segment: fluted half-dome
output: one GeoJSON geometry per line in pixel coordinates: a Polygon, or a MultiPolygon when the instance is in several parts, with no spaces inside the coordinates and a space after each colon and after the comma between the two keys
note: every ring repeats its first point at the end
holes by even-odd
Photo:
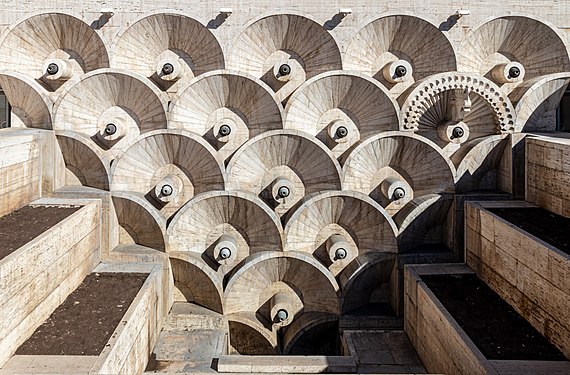
{"type": "Polygon", "coordinates": [[[449,40],[436,26],[421,18],[409,15],[390,15],[374,20],[362,28],[353,38],[348,46],[344,61],[344,69],[359,71],[376,78],[391,88],[391,83],[384,78],[383,71],[390,63],[399,60],[408,61],[412,69],[410,80],[404,80],[403,85],[419,80],[431,75],[443,72],[456,70],[456,60],[453,48],[449,40]]]}
{"type": "MultiPolygon", "coordinates": [[[[82,186],[88,186],[104,190],[109,190],[110,170],[110,162],[97,145],[90,139],[83,134],[69,131],[57,131],[56,136],[65,164],[66,168],[79,182],[82,186]]],[[[68,176],[66,176],[66,185],[70,184],[68,176]]]]}
{"type": "Polygon", "coordinates": [[[307,81],[292,95],[287,104],[285,128],[305,131],[315,136],[329,147],[337,157],[345,151],[356,142],[382,131],[397,130],[399,125],[399,106],[390,96],[387,90],[376,81],[364,75],[346,73],[341,71],[335,71],[321,74],[307,81]],[[346,129],[346,133],[339,134],[339,127],[346,129]]]}
{"type": "Polygon", "coordinates": [[[275,286],[276,283],[283,284],[293,289],[301,301],[303,312],[327,312],[335,314],[339,313],[338,298],[339,287],[333,276],[323,265],[307,254],[291,252],[262,252],[251,255],[243,265],[230,274],[224,293],[224,312],[227,314],[246,311],[255,312],[273,296],[273,292],[280,291],[280,286],[275,286]],[[273,291],[272,287],[278,288],[273,291]]]}
{"type": "Polygon", "coordinates": [[[0,88],[6,96],[11,107],[13,115],[17,118],[19,123],[11,123],[12,127],[26,126],[27,127],[47,129],[52,129],[52,116],[51,109],[53,105],[46,92],[38,83],[24,74],[18,73],[12,71],[2,70],[0,73],[0,88]]]}
{"type": "Polygon", "coordinates": [[[484,77],[472,74],[448,72],[432,76],[411,86],[406,94],[406,100],[402,99],[401,122],[400,130],[413,130],[434,142],[443,149],[443,155],[450,156],[462,153],[461,149],[468,143],[478,138],[499,134],[506,134],[515,131],[516,114],[511,102],[503,90],[490,80],[484,77]]]}
{"type": "Polygon", "coordinates": [[[196,194],[213,190],[223,190],[224,186],[223,164],[216,158],[214,149],[200,137],[193,133],[180,130],[159,130],[146,134],[117,157],[113,164],[111,172],[112,176],[111,190],[136,192],[143,195],[167,217],[173,213],[196,194]]]}
{"type": "Polygon", "coordinates": [[[114,156],[139,134],[166,127],[167,120],[166,115],[168,104],[166,97],[145,78],[136,74],[109,69],[103,69],[83,76],[80,81],[69,88],[58,100],[55,105],[55,129],[81,132],[93,138],[102,149],[109,150],[114,156]],[[113,128],[109,129],[111,124],[113,128]]]}
{"type": "Polygon", "coordinates": [[[200,76],[194,80],[173,99],[170,116],[170,127],[187,129],[202,135],[217,149],[221,157],[225,158],[232,154],[235,150],[250,138],[269,130],[283,128],[283,108],[276,100],[271,90],[262,81],[257,81],[250,76],[226,71],[217,71],[200,76]],[[226,130],[221,128],[225,126],[226,130]]]}
{"type": "Polygon", "coordinates": [[[182,71],[177,74],[182,78],[191,78],[212,70],[223,69],[225,65],[222,49],[218,41],[211,31],[199,22],[185,15],[161,12],[147,15],[139,19],[128,27],[120,34],[113,47],[112,62],[113,67],[137,72],[156,81],[166,83],[170,80],[161,80],[163,64],[171,63],[182,71]]]}
{"type": "Polygon", "coordinates": [[[282,354],[294,356],[307,355],[330,355],[341,354],[334,351],[331,347],[331,343],[336,342],[338,335],[338,317],[336,314],[315,312],[310,312],[302,314],[287,327],[283,335],[283,347],[282,354]]]}
{"type": "Polygon", "coordinates": [[[400,252],[403,253],[436,245],[444,251],[447,251],[446,245],[450,230],[450,219],[449,215],[453,215],[451,209],[453,200],[439,194],[429,194],[415,198],[396,214],[394,219],[399,229],[398,243],[400,252]]]}
{"type": "Polygon", "coordinates": [[[169,225],[167,233],[168,237],[167,251],[186,251],[198,254],[216,269],[221,266],[221,271],[227,271],[252,253],[263,251],[282,251],[283,247],[282,242],[283,230],[278,217],[260,198],[252,194],[241,192],[229,192],[212,191],[197,196],[180,209],[172,219],[169,225]],[[219,254],[218,243],[229,242],[228,248],[229,252],[225,258],[219,254]]]}
{"type": "Polygon", "coordinates": [[[413,134],[400,132],[388,132],[371,138],[358,144],[349,155],[343,165],[343,179],[345,188],[363,193],[370,196],[388,210],[392,215],[415,197],[433,193],[440,194],[450,194],[454,192],[455,169],[450,160],[442,155],[441,151],[435,144],[424,138],[413,134]],[[397,188],[402,189],[403,196],[395,196],[397,188]]]}
{"type": "Polygon", "coordinates": [[[396,236],[398,232],[393,221],[386,211],[368,196],[354,191],[326,192],[307,198],[299,208],[295,210],[288,219],[285,229],[286,251],[306,252],[312,254],[326,266],[336,275],[349,263],[359,255],[369,252],[397,252],[396,236]],[[339,248],[345,250],[342,254],[336,252],[339,248]]]}
{"type": "Polygon", "coordinates": [[[228,69],[246,72],[264,80],[277,94],[278,100],[284,100],[304,81],[322,72],[341,69],[342,65],[340,51],[332,35],[315,21],[303,16],[291,14],[280,14],[264,17],[254,22],[247,27],[232,45],[228,57],[228,69]]]}
{"type": "Polygon", "coordinates": [[[309,194],[323,190],[337,190],[341,189],[340,172],[340,166],[330,151],[323,145],[314,141],[302,132],[291,130],[283,130],[266,132],[244,144],[231,158],[227,168],[228,181],[227,185],[229,189],[239,189],[259,193],[265,186],[266,176],[277,167],[286,166],[292,171],[298,174],[304,186],[305,193],[309,194]]]}
{"type": "Polygon", "coordinates": [[[229,328],[229,336],[230,354],[251,355],[279,355],[278,340],[276,333],[268,330],[265,327],[257,318],[254,312],[240,312],[227,315],[229,328]]]}
{"type": "Polygon", "coordinates": [[[169,257],[174,281],[175,293],[174,299],[198,304],[218,313],[223,313],[222,302],[222,293],[223,295],[222,283],[215,271],[205,265],[201,260],[197,259],[190,254],[181,252],[169,252],[169,257]]]}
{"type": "Polygon", "coordinates": [[[109,66],[109,60],[106,47],[98,34],[83,21],[71,15],[60,13],[43,13],[27,18],[12,26],[0,42],[0,68],[16,71],[37,79],[47,76],[44,65],[51,59],[58,59],[68,61],[74,75],[78,75],[109,66]]]}
{"type": "MultiPolygon", "coordinates": [[[[395,279],[394,274],[398,272],[395,266],[396,260],[396,255],[392,253],[382,252],[369,252],[359,256],[350,262],[337,277],[341,286],[342,296],[342,312],[346,313],[371,303],[371,299],[375,291],[383,286],[383,284],[390,284],[395,279]]],[[[388,289],[391,291],[389,296],[383,297],[386,299],[380,302],[396,304],[393,302],[399,298],[393,291],[396,287],[392,286],[388,289]]]]}
{"type": "Polygon", "coordinates": [[[144,197],[137,193],[121,192],[112,192],[112,199],[117,220],[120,227],[119,232],[119,243],[133,243],[161,251],[165,251],[165,244],[164,237],[166,226],[166,221],[159,213],[144,197]]]}
{"type": "Polygon", "coordinates": [[[476,139],[467,143],[463,149],[458,154],[453,156],[452,160],[457,167],[457,181],[456,188],[457,192],[466,192],[475,190],[496,189],[504,190],[498,184],[504,180],[509,180],[509,178],[500,177],[501,172],[509,176],[512,172],[503,163],[506,147],[511,148],[509,138],[503,134],[494,136],[476,139]],[[501,166],[508,169],[506,171],[501,169],[501,166]]]}
{"type": "Polygon", "coordinates": [[[467,72],[473,72],[487,76],[496,65],[512,62],[519,62],[524,69],[526,80],[541,75],[561,72],[570,70],[570,61],[567,49],[561,37],[554,29],[542,22],[529,17],[519,16],[505,16],[488,21],[477,28],[466,37],[462,43],[459,64],[459,70],[467,72]]]}
{"type": "Polygon", "coordinates": [[[570,82],[570,73],[557,73],[538,77],[528,80],[519,86],[511,93],[510,97],[511,101],[515,104],[516,120],[515,130],[520,132],[541,131],[555,131],[553,121],[544,121],[544,117],[554,118],[563,96],[570,82]]]}

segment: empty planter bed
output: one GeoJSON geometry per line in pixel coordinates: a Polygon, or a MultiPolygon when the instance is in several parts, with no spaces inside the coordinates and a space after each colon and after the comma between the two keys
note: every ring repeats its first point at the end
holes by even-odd
{"type": "Polygon", "coordinates": [[[528,203],[520,201],[508,202],[470,202],[466,204],[466,223],[465,227],[466,249],[466,264],[476,272],[477,276],[485,282],[538,330],[561,350],[566,356],[570,358],[570,254],[570,220],[528,203]]]}
{"type": "Polygon", "coordinates": [[[570,372],[570,365],[563,353],[550,343],[506,302],[464,265],[452,264],[444,265],[405,266],[405,291],[406,331],[428,371],[452,374],[566,374],[570,372]]]}
{"type": "Polygon", "coordinates": [[[148,355],[154,343],[158,324],[157,320],[159,304],[157,293],[159,289],[161,266],[154,264],[125,264],[119,265],[101,264],[90,274],[83,281],[16,352],[3,368],[7,371],[42,372],[57,373],[61,372],[110,374],[142,372],[148,359],[148,355]]]}
{"type": "Polygon", "coordinates": [[[25,207],[0,218],[0,244],[2,256],[0,260],[0,317],[0,365],[0,369],[15,351],[67,296],[100,261],[100,200],[41,199],[25,207]]]}

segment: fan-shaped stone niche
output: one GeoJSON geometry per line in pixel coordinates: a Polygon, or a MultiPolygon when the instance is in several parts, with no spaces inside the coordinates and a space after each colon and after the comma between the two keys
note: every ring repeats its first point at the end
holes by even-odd
{"type": "Polygon", "coordinates": [[[196,194],[213,190],[223,190],[224,184],[223,164],[215,157],[215,152],[209,144],[196,134],[179,130],[159,130],[145,134],[116,158],[113,164],[111,172],[112,177],[111,186],[111,191],[126,191],[139,194],[157,209],[166,219],[175,212],[196,194]]]}
{"type": "Polygon", "coordinates": [[[450,195],[454,193],[455,173],[455,168],[447,157],[443,156],[441,150],[435,144],[424,138],[410,133],[396,132],[387,132],[373,137],[357,145],[346,159],[343,166],[343,179],[345,188],[358,191],[373,198],[377,202],[392,216],[419,197],[430,194],[450,195]]]}
{"type": "Polygon", "coordinates": [[[341,69],[342,65],[340,51],[332,35],[318,23],[305,16],[293,14],[275,14],[264,17],[249,24],[232,45],[228,58],[228,69],[246,72],[260,78],[270,86],[276,94],[278,100],[283,101],[306,80],[322,72],[341,69]]]}
{"type": "Polygon", "coordinates": [[[115,213],[119,227],[119,244],[126,244],[133,243],[160,251],[165,251],[165,242],[164,238],[166,227],[166,221],[152,205],[140,195],[127,192],[112,192],[112,199],[115,213]]]}
{"type": "Polygon", "coordinates": [[[510,95],[511,101],[515,104],[516,120],[515,130],[520,132],[541,131],[555,131],[557,111],[561,100],[570,82],[570,73],[555,73],[537,77],[526,81],[515,89],[510,95]]]}
{"type": "Polygon", "coordinates": [[[23,74],[5,70],[0,70],[0,88],[6,96],[11,107],[11,127],[28,127],[46,129],[52,129],[53,123],[51,108],[53,104],[44,88],[34,80],[23,74]]]}
{"type": "Polygon", "coordinates": [[[232,156],[227,167],[227,189],[248,191],[258,195],[282,217],[306,195],[325,190],[341,190],[340,167],[332,152],[328,148],[302,131],[289,130],[266,132],[248,141],[232,156]]]}
{"type": "Polygon", "coordinates": [[[212,191],[197,196],[189,202],[172,218],[167,231],[167,252],[188,252],[215,271],[221,274],[225,274],[250,255],[262,251],[276,251],[281,252],[283,248],[282,242],[283,230],[278,217],[261,199],[252,194],[241,192],[230,192],[212,191]]]}
{"type": "Polygon", "coordinates": [[[363,194],[353,191],[325,192],[307,197],[302,204],[288,219],[285,229],[286,251],[305,252],[311,254],[336,276],[360,255],[370,252],[397,252],[397,245],[396,241],[397,231],[396,226],[386,211],[369,197],[363,194]]]}
{"type": "Polygon", "coordinates": [[[0,65],[33,78],[41,81],[45,87],[53,91],[57,90],[72,77],[77,77],[83,74],[97,69],[109,67],[109,59],[106,46],[97,33],[81,20],[71,15],[62,13],[40,13],[27,18],[11,26],[9,30],[0,42],[0,65]]]}
{"type": "Polygon", "coordinates": [[[359,256],[350,263],[337,277],[341,286],[342,296],[342,301],[341,310],[344,315],[360,308],[366,307],[383,305],[383,308],[389,308],[398,312],[400,305],[399,296],[397,292],[399,288],[398,284],[401,276],[398,270],[396,254],[387,252],[367,252],[359,256]]]}
{"type": "Polygon", "coordinates": [[[482,24],[466,37],[461,46],[461,56],[458,67],[460,71],[473,72],[493,80],[502,86],[503,92],[509,92],[524,80],[547,74],[564,72],[570,70],[570,60],[567,49],[562,38],[554,28],[534,18],[523,16],[506,16],[496,18],[482,24]]]}
{"type": "Polygon", "coordinates": [[[223,291],[222,282],[214,270],[205,266],[203,262],[190,254],[182,252],[169,252],[169,256],[174,282],[174,301],[180,301],[191,302],[207,308],[218,313],[223,314],[222,299],[223,291]]]}
{"type": "Polygon", "coordinates": [[[364,75],[346,73],[342,71],[336,71],[321,74],[307,81],[292,95],[287,104],[285,128],[299,130],[307,132],[314,136],[329,147],[335,156],[339,157],[357,142],[382,131],[397,130],[399,122],[399,108],[386,89],[374,80],[364,75]]]}
{"type": "Polygon", "coordinates": [[[104,190],[109,190],[110,184],[110,162],[97,145],[84,134],[68,131],[56,131],[57,140],[67,169],[65,177],[66,185],[80,185],[87,186],[104,190]]]}
{"type": "Polygon", "coordinates": [[[275,99],[274,94],[266,85],[250,76],[227,71],[215,71],[201,76],[192,81],[175,96],[172,103],[170,115],[170,127],[180,128],[192,131],[201,135],[215,148],[222,159],[226,159],[247,140],[268,130],[281,129],[283,125],[283,108],[275,99]]]}
{"type": "Polygon", "coordinates": [[[194,77],[213,70],[223,69],[225,65],[222,48],[213,33],[198,21],[183,14],[156,12],[144,16],[133,23],[122,32],[114,43],[112,50],[112,66],[118,68],[136,72],[151,79],[161,88],[170,91],[176,91],[182,83],[194,77]]]}
{"type": "Polygon", "coordinates": [[[432,76],[411,86],[404,101],[402,99],[402,111],[401,130],[413,130],[435,142],[443,149],[444,155],[449,156],[458,151],[464,143],[477,138],[497,134],[513,132],[515,128],[516,115],[513,107],[509,99],[499,87],[491,81],[483,77],[471,74],[455,73],[450,72],[432,76]]]}
{"type": "Polygon", "coordinates": [[[388,88],[394,97],[398,97],[404,90],[416,81],[421,80],[433,74],[456,70],[456,61],[454,49],[445,35],[432,23],[416,16],[406,15],[388,15],[369,22],[355,35],[348,46],[344,61],[344,69],[358,71],[373,77],[379,81],[388,88]]]}
{"type": "Polygon", "coordinates": [[[508,159],[504,158],[506,153],[511,153],[511,147],[509,138],[504,135],[497,135],[473,140],[466,144],[459,154],[454,156],[452,160],[457,167],[457,177],[456,192],[465,192],[477,190],[498,190],[509,191],[511,186],[501,186],[501,182],[510,181],[511,167],[506,163],[508,159]]]}
{"type": "Polygon", "coordinates": [[[414,251],[419,252],[445,252],[452,247],[452,240],[451,235],[453,226],[452,221],[453,212],[452,207],[453,200],[448,197],[438,194],[428,194],[414,199],[393,217],[399,229],[398,244],[400,253],[405,253],[414,251]]]}
{"type": "Polygon", "coordinates": [[[55,116],[55,129],[79,132],[87,135],[112,159],[123,150],[141,134],[158,129],[166,129],[166,115],[168,103],[164,94],[154,87],[143,77],[133,73],[108,69],[101,69],[83,76],[80,80],[63,93],[54,106],[55,116]]]}
{"type": "Polygon", "coordinates": [[[281,353],[284,346],[279,332],[297,331],[306,324],[299,325],[297,321],[306,323],[311,320],[302,317],[308,314],[318,313],[332,315],[336,318],[339,314],[338,285],[331,273],[321,264],[309,255],[303,253],[289,252],[284,253],[270,252],[260,252],[252,255],[238,268],[230,274],[224,293],[224,310],[230,321],[230,344],[235,352],[242,354],[262,354],[281,353]],[[245,336],[257,340],[245,340],[238,335],[253,329],[257,334],[251,332],[245,336]],[[240,323],[232,330],[232,321],[240,323]]]}

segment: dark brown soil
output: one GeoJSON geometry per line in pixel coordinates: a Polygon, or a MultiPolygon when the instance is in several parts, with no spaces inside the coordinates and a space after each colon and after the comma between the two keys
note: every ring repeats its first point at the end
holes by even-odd
{"type": "Polygon", "coordinates": [[[76,290],[70,294],[67,298],[18,350],[15,354],[28,355],[99,355],[104,348],[117,326],[149,274],[133,273],[93,273],[88,275],[76,290]]]}
{"type": "Polygon", "coordinates": [[[38,206],[26,206],[0,218],[0,260],[38,236],[78,210],[80,207],[39,206],[38,206]]]}
{"type": "Polygon", "coordinates": [[[570,254],[570,219],[541,208],[527,207],[529,208],[520,207],[522,208],[489,208],[488,210],[516,226],[537,237],[567,254],[570,254]]]}
{"type": "Polygon", "coordinates": [[[551,344],[507,303],[503,300],[483,282],[474,275],[437,275],[421,276],[423,280],[483,354],[490,360],[566,360],[563,354],[551,344]]]}

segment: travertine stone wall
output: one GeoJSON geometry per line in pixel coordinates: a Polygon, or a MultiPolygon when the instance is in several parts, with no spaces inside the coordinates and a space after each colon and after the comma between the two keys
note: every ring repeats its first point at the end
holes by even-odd
{"type": "Polygon", "coordinates": [[[570,256],[525,232],[485,209],[489,207],[529,207],[534,205],[524,202],[514,202],[466,202],[465,241],[466,263],[485,282],[550,341],[558,347],[566,356],[570,356],[570,256]]]}
{"type": "Polygon", "coordinates": [[[525,141],[526,143],[526,171],[527,175],[526,188],[526,200],[565,217],[570,217],[570,138],[564,137],[546,137],[527,137],[525,141]]]}
{"type": "Polygon", "coordinates": [[[309,14],[321,24],[327,23],[336,39],[348,40],[368,21],[384,14],[412,14],[424,17],[444,30],[449,28],[450,37],[454,43],[459,42],[469,31],[497,15],[508,15],[533,14],[560,28],[565,35],[569,34],[570,22],[567,16],[570,4],[562,0],[507,0],[497,3],[489,0],[479,1],[460,0],[452,2],[437,0],[427,2],[413,1],[385,1],[365,0],[351,3],[342,0],[301,2],[290,0],[281,1],[277,8],[275,3],[262,0],[243,2],[229,0],[218,3],[210,2],[197,4],[187,0],[169,1],[163,0],[151,1],[129,0],[99,0],[87,3],[80,0],[71,0],[64,3],[47,0],[31,1],[6,0],[3,4],[3,10],[0,16],[0,24],[5,27],[29,14],[56,10],[72,12],[94,27],[100,27],[99,31],[110,43],[112,38],[125,23],[130,23],[143,14],[162,9],[186,12],[203,24],[210,24],[225,42],[221,44],[226,48],[237,35],[235,27],[243,27],[251,20],[273,12],[278,8],[309,14]],[[101,22],[99,10],[105,7],[113,7],[115,14],[107,23],[101,22]],[[231,7],[234,13],[226,19],[218,16],[221,7],[231,7]],[[456,24],[451,16],[461,9],[469,10],[471,14],[458,19],[456,24]],[[340,8],[351,8],[353,13],[343,18],[336,16],[340,8]]]}
{"type": "Polygon", "coordinates": [[[3,156],[0,165],[0,217],[19,208],[40,197],[41,191],[41,187],[40,136],[38,131],[30,130],[32,131],[3,131],[5,135],[0,138],[0,149],[3,156]]]}
{"type": "Polygon", "coordinates": [[[98,200],[84,200],[43,199],[33,202],[40,204],[85,204],[82,208],[0,261],[0,313],[4,317],[0,323],[0,366],[4,364],[16,350],[52,312],[82,281],[100,261],[100,214],[101,206],[98,200]]]}

